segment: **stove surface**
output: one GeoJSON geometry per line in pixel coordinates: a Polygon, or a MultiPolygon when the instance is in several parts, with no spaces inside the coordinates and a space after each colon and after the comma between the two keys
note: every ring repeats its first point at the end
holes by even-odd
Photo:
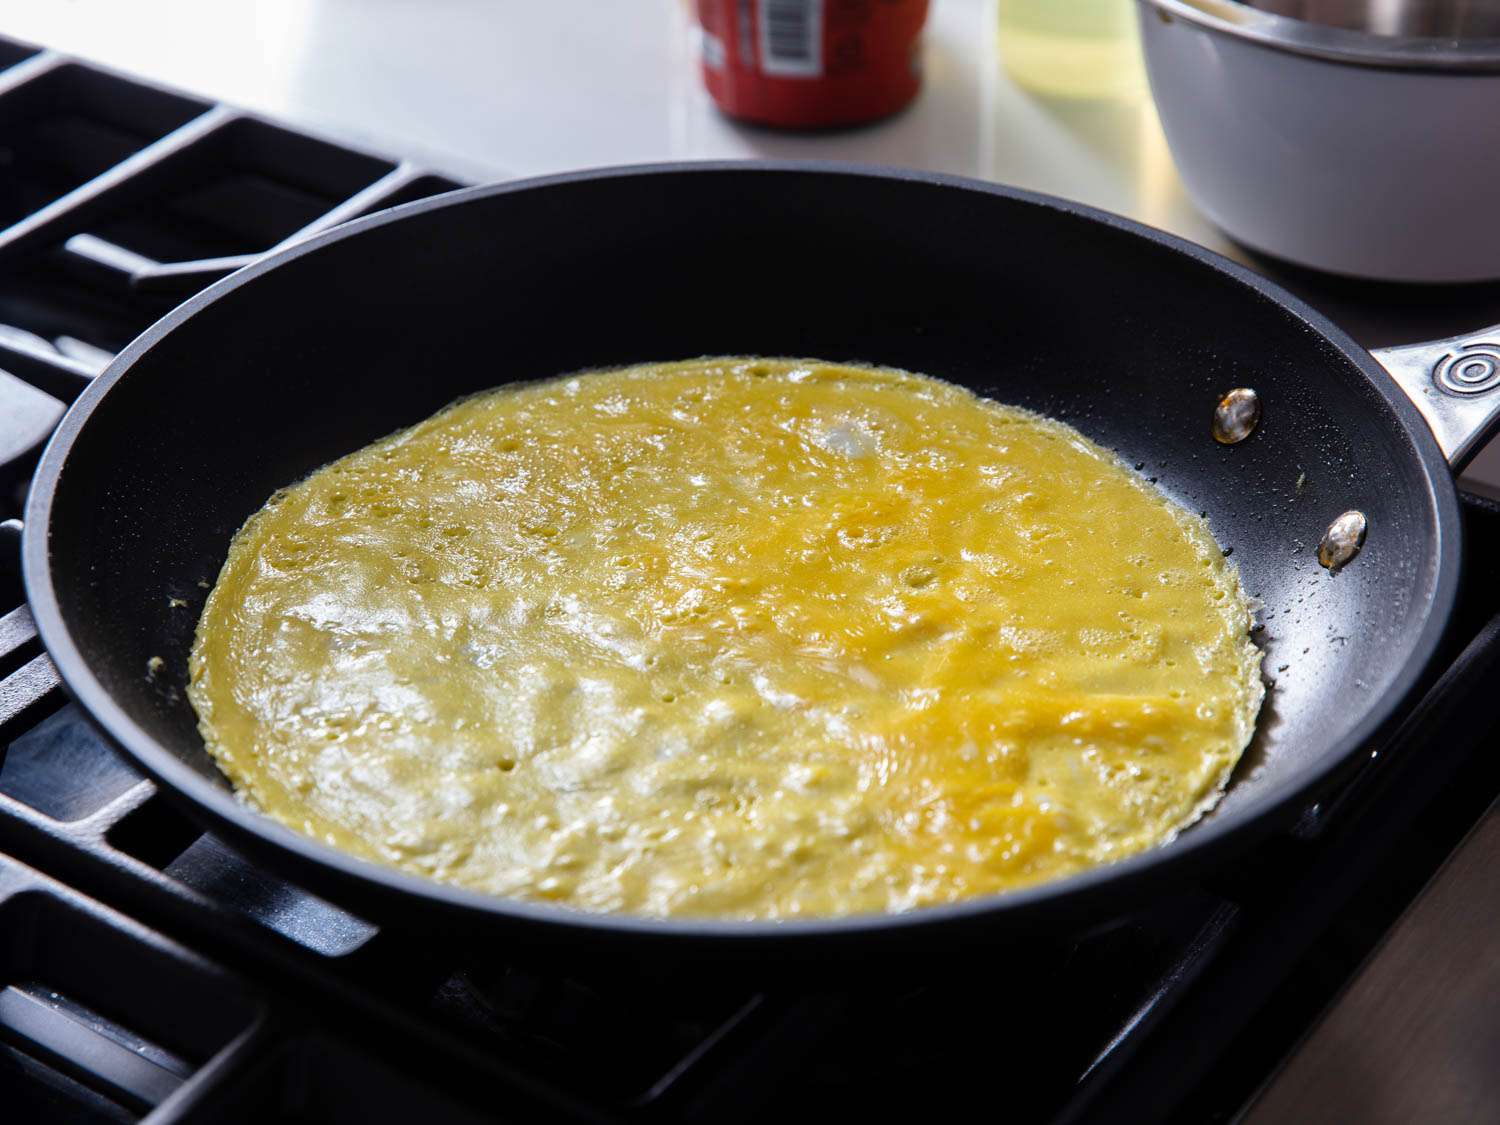
{"type": "MultiPolygon", "coordinates": [[[[45,52],[0,40],[0,137],[13,172],[0,186],[0,451],[0,1059],[0,1101],[33,1121],[363,1121],[411,1114],[436,1125],[521,1118],[590,1121],[746,1120],[775,1115],[957,1112],[981,1098],[1023,1121],[1228,1120],[1241,1112],[1500,790],[1495,715],[1485,696],[1500,663],[1500,590],[1471,581],[1438,668],[1404,725],[1329,799],[1307,809],[1295,829],[1136,915],[1070,938],[848,973],[792,977],[774,965],[728,977],[539,962],[516,950],[379,927],[276,877],[201,830],[103,740],[64,694],[35,634],[19,582],[19,512],[36,455],[64,407],[129,339],[188,294],[270,247],[358,214],[455,186],[439,174],[45,52]]],[[[1474,559],[1500,551],[1500,505],[1470,495],[1464,503],[1474,559]]]]}

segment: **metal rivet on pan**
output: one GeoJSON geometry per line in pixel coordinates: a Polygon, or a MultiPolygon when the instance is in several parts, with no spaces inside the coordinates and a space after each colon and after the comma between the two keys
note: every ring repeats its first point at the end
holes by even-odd
{"type": "Polygon", "coordinates": [[[1258,395],[1252,388],[1234,388],[1222,397],[1214,412],[1212,431],[1214,439],[1222,444],[1235,444],[1249,437],[1257,426],[1261,416],[1261,403],[1258,395]]]}
{"type": "Polygon", "coordinates": [[[1357,510],[1349,510],[1340,515],[1332,522],[1319,543],[1318,556],[1320,564],[1331,571],[1336,571],[1354,558],[1361,548],[1366,536],[1367,520],[1364,514],[1357,510]]]}

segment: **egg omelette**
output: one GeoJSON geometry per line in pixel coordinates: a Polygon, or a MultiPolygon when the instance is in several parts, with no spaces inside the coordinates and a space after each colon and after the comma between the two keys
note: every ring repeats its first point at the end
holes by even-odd
{"type": "Polygon", "coordinates": [[[1114,456],[1066,425],[907,371],[809,361],[717,358],[604,371],[488,391],[333,463],[277,494],[239,530],[201,616],[191,657],[190,693],[208,749],[248,802],[295,829],[364,857],[493,894],[638,915],[777,919],[910,909],[1021,887],[1118,859],[1168,840],[1213,804],[1251,736],[1263,692],[1246,595],[1204,520],[1168,500],[1114,456]]]}

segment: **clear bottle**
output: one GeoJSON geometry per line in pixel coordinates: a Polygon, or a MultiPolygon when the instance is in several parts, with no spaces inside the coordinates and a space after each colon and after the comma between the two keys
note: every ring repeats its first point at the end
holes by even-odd
{"type": "Polygon", "coordinates": [[[1081,98],[1131,98],[1143,93],[1146,87],[1140,55],[1135,0],[999,0],[999,47],[1005,67],[1014,80],[1032,91],[1049,96],[1081,98]]]}

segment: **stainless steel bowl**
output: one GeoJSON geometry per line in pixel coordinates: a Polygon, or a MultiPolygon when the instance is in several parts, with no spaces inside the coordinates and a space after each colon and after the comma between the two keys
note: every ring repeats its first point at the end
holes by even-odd
{"type": "Polygon", "coordinates": [[[1304,265],[1357,276],[1414,281],[1464,281],[1500,278],[1500,223],[1493,214],[1500,195],[1500,0],[1137,0],[1150,83],[1174,157],[1194,202],[1230,235],[1252,248],[1304,265]]]}
{"type": "Polygon", "coordinates": [[[1286,17],[1309,24],[1356,31],[1384,37],[1431,38],[1458,40],[1500,37],[1500,5],[1491,0],[1241,0],[1241,6],[1286,17]]]}
{"type": "Polygon", "coordinates": [[[1366,65],[1485,73],[1500,71],[1500,0],[1146,0],[1161,13],[1280,50],[1349,63],[1366,65]]]}

